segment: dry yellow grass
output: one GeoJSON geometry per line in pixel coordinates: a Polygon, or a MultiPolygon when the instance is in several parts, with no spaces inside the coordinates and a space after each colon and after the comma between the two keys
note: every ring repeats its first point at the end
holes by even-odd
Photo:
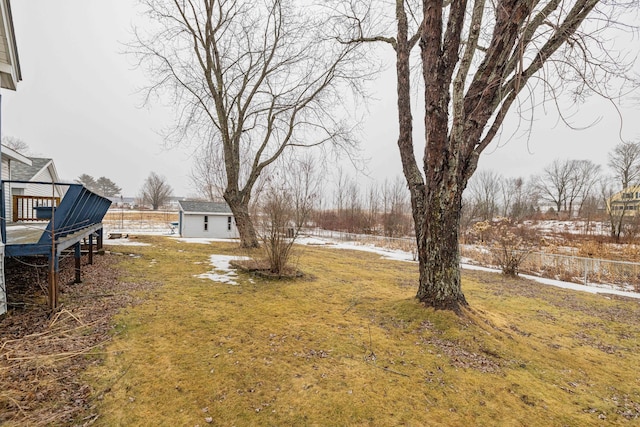
{"type": "Polygon", "coordinates": [[[96,425],[209,425],[232,426],[271,425],[438,426],[504,425],[543,426],[627,425],[640,415],[639,303],[565,291],[484,273],[464,274],[464,290],[472,308],[463,317],[422,308],[414,299],[417,269],[414,264],[380,259],[378,255],[313,247],[303,248],[298,265],[308,276],[302,280],[270,281],[241,274],[237,286],[194,277],[209,270],[209,254],[244,254],[232,244],[216,243],[208,245],[186,244],[169,238],[142,237],[155,246],[118,249],[141,256],[123,258],[122,266],[129,280],[156,280],[165,283],[142,304],[122,311],[104,362],[86,374],[93,384],[99,416],[96,425]]]}

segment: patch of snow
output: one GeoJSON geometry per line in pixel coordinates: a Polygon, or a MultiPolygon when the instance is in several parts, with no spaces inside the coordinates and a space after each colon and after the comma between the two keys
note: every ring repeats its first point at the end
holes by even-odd
{"type": "Polygon", "coordinates": [[[581,220],[543,220],[539,221],[526,221],[525,224],[546,233],[560,233],[598,235],[605,235],[609,233],[609,228],[608,224],[598,221],[592,221],[588,222],[581,220]]]}
{"type": "Polygon", "coordinates": [[[385,259],[409,261],[413,261],[413,254],[400,250],[390,249],[378,247],[372,244],[364,244],[355,241],[351,242],[340,242],[325,238],[311,237],[304,237],[296,239],[296,243],[307,245],[323,245],[338,249],[357,250],[379,254],[385,259]]]}
{"type": "Polygon", "coordinates": [[[194,276],[203,279],[208,279],[216,282],[229,284],[232,285],[238,285],[236,280],[237,276],[237,272],[231,268],[230,262],[234,260],[245,260],[249,258],[245,257],[231,256],[216,254],[210,256],[210,264],[213,268],[210,272],[194,276]]]}
{"type": "Polygon", "coordinates": [[[333,243],[326,239],[309,236],[301,236],[296,239],[296,243],[306,245],[332,245],[333,243]]]}

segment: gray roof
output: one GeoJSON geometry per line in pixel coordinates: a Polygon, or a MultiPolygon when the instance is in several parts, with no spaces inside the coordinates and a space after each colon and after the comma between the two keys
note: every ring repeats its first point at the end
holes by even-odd
{"type": "Polygon", "coordinates": [[[36,158],[28,157],[32,162],[31,166],[21,163],[13,163],[11,167],[11,179],[19,181],[28,181],[32,179],[35,175],[48,165],[53,160],[46,158],[36,158]]]}
{"type": "Polygon", "coordinates": [[[186,213],[212,213],[227,214],[232,215],[231,210],[226,202],[216,202],[194,201],[186,201],[182,200],[179,201],[180,209],[186,213]]]}

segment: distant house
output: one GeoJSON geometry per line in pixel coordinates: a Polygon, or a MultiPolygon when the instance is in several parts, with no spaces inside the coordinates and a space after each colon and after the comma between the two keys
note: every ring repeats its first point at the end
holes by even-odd
{"type": "Polygon", "coordinates": [[[236,238],[239,236],[234,216],[229,207],[226,203],[194,201],[179,201],[179,222],[178,227],[180,236],[185,237],[212,238],[236,238]]]}
{"type": "Polygon", "coordinates": [[[635,216],[640,210],[640,185],[629,187],[615,194],[607,200],[607,211],[616,215],[621,215],[624,213],[625,216],[635,216]]]}
{"type": "Polygon", "coordinates": [[[136,198],[132,197],[116,196],[111,197],[107,197],[112,203],[111,207],[114,209],[134,209],[136,205],[136,198]]]}

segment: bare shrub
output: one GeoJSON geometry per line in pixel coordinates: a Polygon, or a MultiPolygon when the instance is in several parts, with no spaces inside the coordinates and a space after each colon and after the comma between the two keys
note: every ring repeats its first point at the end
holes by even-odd
{"type": "Polygon", "coordinates": [[[487,243],[494,262],[502,271],[504,275],[513,276],[518,275],[521,263],[525,260],[532,250],[534,237],[533,231],[509,218],[498,218],[491,221],[482,221],[475,224],[473,228],[475,234],[481,236],[481,239],[487,243]]]}
{"type": "Polygon", "coordinates": [[[294,242],[298,234],[300,227],[296,225],[294,211],[294,205],[289,193],[285,190],[279,190],[271,187],[267,192],[263,205],[262,214],[262,225],[260,235],[263,251],[269,266],[269,272],[281,278],[285,271],[289,259],[294,242]]]}
{"type": "Polygon", "coordinates": [[[258,234],[272,275],[279,277],[295,274],[295,270],[287,266],[293,250],[293,246],[301,230],[306,224],[314,207],[320,188],[320,172],[315,166],[315,160],[309,156],[299,159],[291,159],[288,163],[288,167],[280,174],[274,175],[267,180],[262,198],[261,211],[262,226],[258,234]]]}

